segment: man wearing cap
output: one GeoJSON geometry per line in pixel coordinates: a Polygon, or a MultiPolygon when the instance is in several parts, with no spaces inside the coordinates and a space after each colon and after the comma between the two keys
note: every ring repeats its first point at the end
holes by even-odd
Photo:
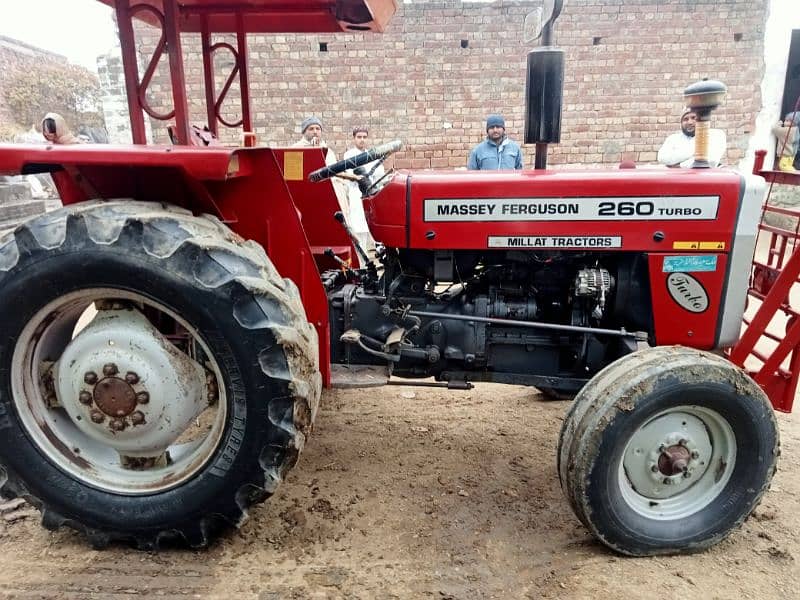
{"type": "MultiPolygon", "coordinates": [[[[690,168],[694,162],[695,148],[695,129],[697,118],[697,114],[687,107],[681,115],[681,131],[671,134],[664,142],[658,152],[658,162],[669,167],[679,167],[690,168]]],[[[715,129],[709,129],[708,136],[708,162],[713,167],[719,166],[726,151],[726,136],[723,130],[715,129]]]]}
{"type": "Polygon", "coordinates": [[[494,114],[487,117],[486,126],[487,138],[472,149],[468,162],[468,169],[476,170],[523,169],[523,156],[520,146],[505,135],[505,122],[502,116],[494,114]]]}
{"type": "Polygon", "coordinates": [[[326,165],[331,165],[337,161],[335,153],[332,149],[328,148],[326,143],[322,138],[322,122],[317,116],[311,116],[302,121],[301,126],[301,132],[302,136],[300,140],[293,144],[293,147],[319,147],[327,149],[325,159],[326,165]]]}

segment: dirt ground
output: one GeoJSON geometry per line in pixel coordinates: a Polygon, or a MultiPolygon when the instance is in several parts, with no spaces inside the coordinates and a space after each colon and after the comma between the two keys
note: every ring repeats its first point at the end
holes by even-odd
{"type": "Polygon", "coordinates": [[[568,402],[540,402],[534,389],[483,384],[470,391],[394,386],[379,389],[326,392],[315,432],[297,468],[269,502],[252,510],[249,522],[205,551],[168,550],[149,555],[121,545],[97,552],[71,531],[48,532],[38,525],[38,514],[23,506],[0,519],[0,598],[122,598],[136,595],[277,600],[287,598],[614,598],[750,598],[767,599],[796,597],[800,582],[800,423],[797,415],[779,415],[783,447],[781,467],[763,504],[738,533],[710,551],[694,556],[642,559],[620,558],[593,541],[571,512],[560,489],[555,468],[555,445],[568,402]]]}

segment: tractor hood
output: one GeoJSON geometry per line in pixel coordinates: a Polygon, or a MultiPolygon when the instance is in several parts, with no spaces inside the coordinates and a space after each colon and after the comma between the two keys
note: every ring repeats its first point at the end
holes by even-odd
{"type": "Polygon", "coordinates": [[[731,170],[652,169],[566,171],[448,172],[398,173],[380,193],[366,201],[367,217],[374,237],[388,246],[424,249],[536,248],[574,250],[598,247],[623,250],[671,251],[684,242],[715,242],[722,248],[729,248],[734,231],[744,185],[742,176],[731,170]]]}

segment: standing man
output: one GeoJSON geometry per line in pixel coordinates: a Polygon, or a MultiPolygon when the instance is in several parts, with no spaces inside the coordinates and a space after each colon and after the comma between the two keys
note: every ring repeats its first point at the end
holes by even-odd
{"type": "MultiPolygon", "coordinates": [[[[363,208],[362,195],[357,182],[351,181],[348,185],[349,211],[347,221],[358,239],[360,244],[368,253],[375,248],[375,243],[369,231],[363,208]]],[[[366,151],[368,146],[368,128],[364,126],[358,126],[353,129],[353,146],[345,152],[343,159],[351,158],[366,151]]],[[[378,181],[385,173],[382,164],[378,161],[374,161],[361,167],[365,173],[364,177],[368,177],[368,181],[373,182],[378,181]]]]}
{"type": "Polygon", "coordinates": [[[486,126],[487,136],[485,140],[473,148],[469,156],[468,169],[476,170],[523,169],[523,156],[520,146],[505,135],[505,119],[500,115],[493,114],[487,117],[486,126]]]}
{"type": "Polygon", "coordinates": [[[330,165],[337,161],[336,156],[334,151],[328,147],[326,143],[322,138],[322,122],[317,116],[311,116],[302,121],[301,126],[301,139],[292,145],[295,147],[319,147],[328,149],[325,156],[326,165],[330,165]]]}
{"type": "MultiPolygon", "coordinates": [[[[681,116],[681,131],[671,134],[664,142],[658,152],[658,161],[669,167],[679,167],[690,168],[694,162],[695,142],[694,138],[697,114],[687,107],[681,116]]],[[[723,130],[715,129],[709,129],[708,136],[708,162],[713,167],[719,166],[726,151],[726,136],[723,130]]]]}
{"type": "MultiPolygon", "coordinates": [[[[302,121],[300,128],[302,137],[291,147],[318,147],[326,149],[325,158],[325,163],[327,167],[337,162],[336,154],[327,144],[322,138],[322,122],[317,116],[311,116],[302,121]]],[[[347,183],[335,176],[332,180],[332,185],[339,204],[342,211],[345,215],[349,214],[347,183]]]]}
{"type": "Polygon", "coordinates": [[[790,112],[785,117],[783,123],[777,123],[772,129],[772,133],[776,136],[778,143],[778,153],[779,158],[778,169],[785,172],[796,173],[798,172],[794,165],[795,158],[798,152],[798,148],[800,140],[800,112],[790,112]]]}

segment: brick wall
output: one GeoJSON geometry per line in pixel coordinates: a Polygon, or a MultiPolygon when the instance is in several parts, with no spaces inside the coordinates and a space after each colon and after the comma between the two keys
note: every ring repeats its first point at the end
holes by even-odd
{"type": "MultiPolygon", "coordinates": [[[[484,137],[484,116],[492,111],[505,114],[509,135],[522,139],[526,53],[532,47],[521,39],[524,16],[538,2],[510,1],[475,4],[451,0],[403,3],[385,35],[250,35],[250,72],[254,120],[261,144],[288,144],[299,138],[299,121],[313,113],[324,119],[326,140],[341,155],[349,143],[352,125],[367,123],[376,142],[400,137],[406,144],[406,151],[396,157],[400,167],[437,168],[464,166],[470,148],[484,137]],[[320,52],[320,43],[327,43],[327,52],[320,52]]],[[[720,79],[729,86],[727,103],[715,113],[712,124],[725,130],[728,137],[727,163],[735,163],[743,156],[760,104],[759,88],[763,70],[763,39],[768,0],[568,0],[556,27],[555,44],[565,49],[567,58],[561,144],[550,148],[550,165],[616,163],[623,158],[652,163],[663,137],[677,130],[684,87],[702,77],[720,79]]],[[[187,37],[184,41],[192,120],[205,123],[199,39],[187,37]]],[[[155,105],[161,104],[170,86],[162,75],[150,91],[155,105]]],[[[155,140],[165,141],[163,124],[154,123],[155,140]]],[[[532,164],[533,147],[525,147],[527,166],[532,164]]],[[[233,142],[237,136],[223,136],[233,142]]]]}

